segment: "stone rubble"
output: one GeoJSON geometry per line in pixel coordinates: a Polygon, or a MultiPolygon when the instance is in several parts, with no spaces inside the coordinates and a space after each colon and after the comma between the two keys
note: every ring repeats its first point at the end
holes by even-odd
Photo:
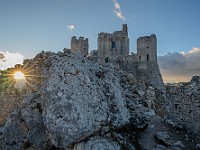
{"type": "Polygon", "coordinates": [[[162,105],[164,110],[165,110],[165,113],[164,117],[166,121],[178,130],[180,130],[176,132],[180,132],[184,131],[186,137],[190,136],[196,143],[200,141],[200,77],[198,76],[194,76],[191,80],[190,82],[174,84],[165,86],[167,87],[166,92],[167,96],[164,101],[162,105]]]}

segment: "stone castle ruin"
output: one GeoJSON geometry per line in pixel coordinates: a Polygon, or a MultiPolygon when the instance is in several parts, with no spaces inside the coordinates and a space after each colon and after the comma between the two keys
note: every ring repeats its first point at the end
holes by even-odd
{"type": "Polygon", "coordinates": [[[80,50],[82,55],[85,56],[89,55],[88,54],[88,50],[89,46],[88,42],[88,38],[81,37],[80,36],[78,40],[76,37],[77,36],[73,36],[71,39],[71,50],[72,52],[76,52],[76,51],[80,50]]]}
{"type": "MultiPolygon", "coordinates": [[[[156,85],[156,87],[161,88],[163,87],[163,82],[157,61],[157,39],[155,34],[153,34],[149,36],[139,37],[137,40],[137,54],[131,53],[133,54],[129,55],[129,45],[128,28],[126,24],[124,24],[121,31],[115,31],[112,33],[108,33],[100,32],[98,35],[98,50],[95,50],[90,53],[91,57],[96,57],[99,62],[103,64],[107,63],[111,63],[118,64],[122,69],[135,75],[139,77],[138,80],[145,81],[153,85],[156,85]]],[[[75,36],[71,38],[71,48],[72,52],[75,52],[79,50],[84,57],[88,54],[88,38],[84,39],[84,37],[81,37],[77,40],[75,36]]]]}
{"type": "Polygon", "coordinates": [[[116,31],[111,34],[110,33],[106,33],[102,32],[98,34],[98,49],[99,55],[101,62],[115,62],[117,58],[118,57],[122,57],[124,58],[129,55],[129,45],[128,30],[127,25],[123,25],[122,31],[116,31]]]}

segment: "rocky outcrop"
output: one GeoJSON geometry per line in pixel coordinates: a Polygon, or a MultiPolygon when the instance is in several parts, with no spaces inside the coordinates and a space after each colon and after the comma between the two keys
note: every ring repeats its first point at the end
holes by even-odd
{"type": "MultiPolygon", "coordinates": [[[[77,53],[76,55],[70,54],[62,58],[57,55],[45,59],[44,64],[44,75],[48,79],[41,89],[34,94],[27,94],[22,104],[22,108],[11,115],[8,120],[4,128],[3,139],[3,149],[21,149],[26,145],[32,144],[37,148],[46,148],[48,146],[48,140],[54,146],[60,148],[66,148],[71,146],[78,142],[87,138],[94,134],[99,134],[105,130],[109,130],[109,128],[120,128],[129,122],[130,114],[126,106],[126,104],[118,76],[115,76],[114,70],[110,67],[103,67],[96,63],[91,62],[77,53]],[[13,139],[8,143],[11,135],[13,139]],[[46,66],[50,66],[47,72],[46,66]],[[10,133],[15,133],[14,136],[10,133]]],[[[89,146],[91,144],[85,144],[89,146]]]]}
{"type": "MultiPolygon", "coordinates": [[[[138,83],[138,77],[130,73],[124,71],[120,68],[114,65],[110,64],[101,65],[97,62],[81,56],[80,53],[72,54],[68,50],[63,53],[42,53],[37,55],[29,64],[33,64],[39,57],[41,61],[39,69],[36,65],[30,72],[38,72],[43,78],[43,82],[35,83],[35,90],[28,90],[20,108],[18,109],[9,116],[4,127],[0,128],[0,149],[5,150],[13,149],[17,150],[26,149],[54,149],[77,150],[115,150],[124,149],[128,150],[143,149],[151,150],[166,149],[191,149],[195,147],[189,141],[185,140],[179,133],[173,132],[174,128],[163,119],[162,114],[158,108],[159,91],[144,81],[138,83]]],[[[160,94],[163,99],[167,94],[160,94]]]]}
{"type": "MultiPolygon", "coordinates": [[[[117,76],[111,68],[103,68],[96,63],[96,64],[90,62],[80,56],[75,56],[70,58],[64,64],[62,59],[55,62],[53,66],[49,69],[50,75],[41,93],[42,95],[44,123],[54,145],[63,148],[76,142],[81,140],[102,129],[102,127],[109,124],[114,127],[119,127],[124,125],[129,122],[130,114],[126,107],[126,103],[122,92],[122,88],[119,83],[119,80],[117,76]]],[[[52,61],[47,59],[46,62],[52,61]]]]}

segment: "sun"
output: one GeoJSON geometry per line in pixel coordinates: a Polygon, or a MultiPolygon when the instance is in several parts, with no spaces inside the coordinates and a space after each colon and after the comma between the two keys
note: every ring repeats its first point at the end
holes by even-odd
{"type": "Polygon", "coordinates": [[[33,74],[33,72],[35,68],[37,65],[38,64],[34,63],[33,64],[28,61],[22,65],[20,64],[16,64],[13,68],[9,68],[5,70],[1,71],[0,69],[0,95],[2,94],[9,93],[13,93],[13,90],[16,89],[20,92],[24,89],[28,88],[26,89],[33,91],[37,91],[36,87],[39,82],[42,82],[45,77],[43,76],[33,74]]]}
{"type": "Polygon", "coordinates": [[[14,74],[14,79],[17,80],[21,79],[25,79],[25,74],[24,73],[20,71],[16,71],[14,74]]]}

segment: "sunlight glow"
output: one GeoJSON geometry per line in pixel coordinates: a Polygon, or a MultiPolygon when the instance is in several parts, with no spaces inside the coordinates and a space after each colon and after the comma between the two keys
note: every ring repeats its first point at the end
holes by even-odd
{"type": "Polygon", "coordinates": [[[19,71],[18,71],[14,73],[14,79],[18,80],[21,79],[25,79],[25,76],[23,72],[19,71]]]}

